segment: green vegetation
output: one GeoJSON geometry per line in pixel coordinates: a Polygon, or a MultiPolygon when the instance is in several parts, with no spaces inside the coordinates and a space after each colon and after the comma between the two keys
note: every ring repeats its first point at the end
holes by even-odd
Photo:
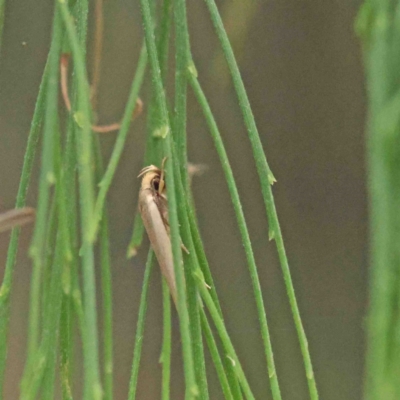
{"type": "Polygon", "coordinates": [[[400,369],[400,337],[398,333],[400,319],[399,298],[400,255],[398,243],[400,220],[399,208],[400,204],[400,87],[399,83],[400,39],[400,5],[398,1],[386,0],[382,1],[366,1],[361,9],[357,20],[356,29],[363,41],[369,105],[368,114],[368,165],[370,204],[371,263],[370,278],[370,300],[368,326],[367,367],[365,384],[365,398],[369,400],[388,399],[398,399],[400,395],[400,383],[398,376],[400,369]]]}
{"type": "MultiPolygon", "coordinates": [[[[86,39],[88,12],[88,0],[56,0],[51,44],[29,136],[16,207],[24,206],[32,168],[40,137],[41,165],[35,229],[30,250],[33,266],[30,297],[30,315],[26,364],[21,386],[21,399],[52,399],[59,379],[63,399],[74,399],[74,350],[78,344],[74,329],[78,330],[83,352],[83,400],[113,399],[112,285],[106,200],[122,154],[136,104],[146,72],[152,82],[148,119],[145,163],[161,164],[161,160],[166,156],[169,218],[178,297],[177,309],[182,347],[186,399],[211,399],[206,370],[215,368],[225,398],[237,400],[255,398],[224,321],[223,314],[198,228],[187,170],[186,108],[188,91],[193,90],[208,126],[221,162],[232,201],[248,264],[260,326],[260,338],[263,342],[271,391],[273,400],[281,400],[281,395],[258,271],[238,191],[221,135],[205,94],[200,85],[191,51],[187,22],[185,0],[164,0],[156,10],[150,0],[141,0],[140,4],[144,33],[144,40],[122,122],[110,159],[104,164],[101,154],[101,141],[92,128],[93,114],[86,62],[86,39]],[[59,71],[61,55],[70,51],[72,60],[71,109],[67,119],[61,117],[58,102],[62,77],[59,71]],[[174,96],[166,96],[166,80],[172,27],[174,31],[175,81],[174,96]],[[103,334],[99,335],[95,271],[95,252],[98,247],[100,268],[96,269],[100,275],[102,294],[103,334]],[[189,254],[181,254],[181,239],[189,249],[189,254]],[[206,365],[205,352],[210,353],[213,366],[206,365]]],[[[205,0],[230,71],[252,148],[269,223],[269,239],[275,241],[305,367],[310,399],[317,400],[318,396],[308,345],[294,291],[271,187],[275,180],[267,162],[236,61],[214,0],[205,0]]],[[[0,291],[0,398],[2,398],[7,351],[7,337],[13,274],[18,244],[18,228],[11,235],[5,275],[0,291]]],[[[147,297],[154,255],[150,250],[145,273],[139,310],[128,399],[135,400],[142,344],[145,339],[145,320],[148,303],[147,297]]],[[[171,398],[171,316],[173,312],[167,287],[164,283],[163,307],[162,380],[160,397],[164,400],[171,398]]],[[[129,255],[134,254],[144,234],[143,225],[137,215],[129,255]]]]}

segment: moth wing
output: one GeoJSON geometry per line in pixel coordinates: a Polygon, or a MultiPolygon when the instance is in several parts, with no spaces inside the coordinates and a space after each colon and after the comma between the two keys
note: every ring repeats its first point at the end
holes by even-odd
{"type": "Polygon", "coordinates": [[[170,230],[168,212],[168,203],[166,197],[158,195],[154,200],[157,206],[161,216],[163,222],[166,228],[168,234],[170,234],[170,230]]]}
{"type": "Polygon", "coordinates": [[[139,207],[143,222],[153,249],[155,253],[163,275],[165,277],[175,304],[177,300],[177,295],[171,243],[169,235],[169,227],[165,224],[163,212],[161,211],[154,198],[154,195],[148,190],[141,190],[139,197],[139,207]]]}

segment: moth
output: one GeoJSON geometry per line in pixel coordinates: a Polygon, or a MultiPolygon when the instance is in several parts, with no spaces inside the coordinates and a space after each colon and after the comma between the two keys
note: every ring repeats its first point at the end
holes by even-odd
{"type": "Polygon", "coordinates": [[[21,226],[31,222],[34,218],[35,212],[33,208],[27,207],[17,209],[13,209],[2,213],[0,213],[0,233],[4,232],[13,228],[17,226],[21,226]]]}
{"type": "Polygon", "coordinates": [[[162,170],[155,166],[151,165],[142,169],[138,177],[142,179],[139,195],[139,208],[145,228],[159,264],[161,271],[167,282],[170,292],[175,304],[177,304],[177,293],[173,259],[170,236],[170,229],[168,219],[168,207],[164,169],[165,158],[162,164],[162,170]]]}

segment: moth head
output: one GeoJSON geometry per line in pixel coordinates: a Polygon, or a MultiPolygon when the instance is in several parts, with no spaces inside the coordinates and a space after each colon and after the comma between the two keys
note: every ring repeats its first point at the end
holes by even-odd
{"type": "Polygon", "coordinates": [[[154,165],[150,165],[150,166],[143,168],[137,178],[142,178],[142,182],[141,187],[143,189],[151,189],[155,192],[159,193],[160,195],[164,194],[166,189],[163,171],[154,165]]]}

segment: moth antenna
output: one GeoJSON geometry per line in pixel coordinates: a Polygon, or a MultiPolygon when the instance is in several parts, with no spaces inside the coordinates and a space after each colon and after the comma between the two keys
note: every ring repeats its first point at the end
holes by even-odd
{"type": "Polygon", "coordinates": [[[152,165],[145,167],[139,172],[138,178],[139,178],[145,175],[146,173],[151,172],[159,172],[160,170],[156,166],[152,165]]]}
{"type": "Polygon", "coordinates": [[[159,192],[161,195],[163,191],[165,186],[164,175],[165,177],[165,171],[164,167],[167,159],[167,157],[164,157],[162,161],[161,168],[160,180],[159,187],[159,192]]]}

